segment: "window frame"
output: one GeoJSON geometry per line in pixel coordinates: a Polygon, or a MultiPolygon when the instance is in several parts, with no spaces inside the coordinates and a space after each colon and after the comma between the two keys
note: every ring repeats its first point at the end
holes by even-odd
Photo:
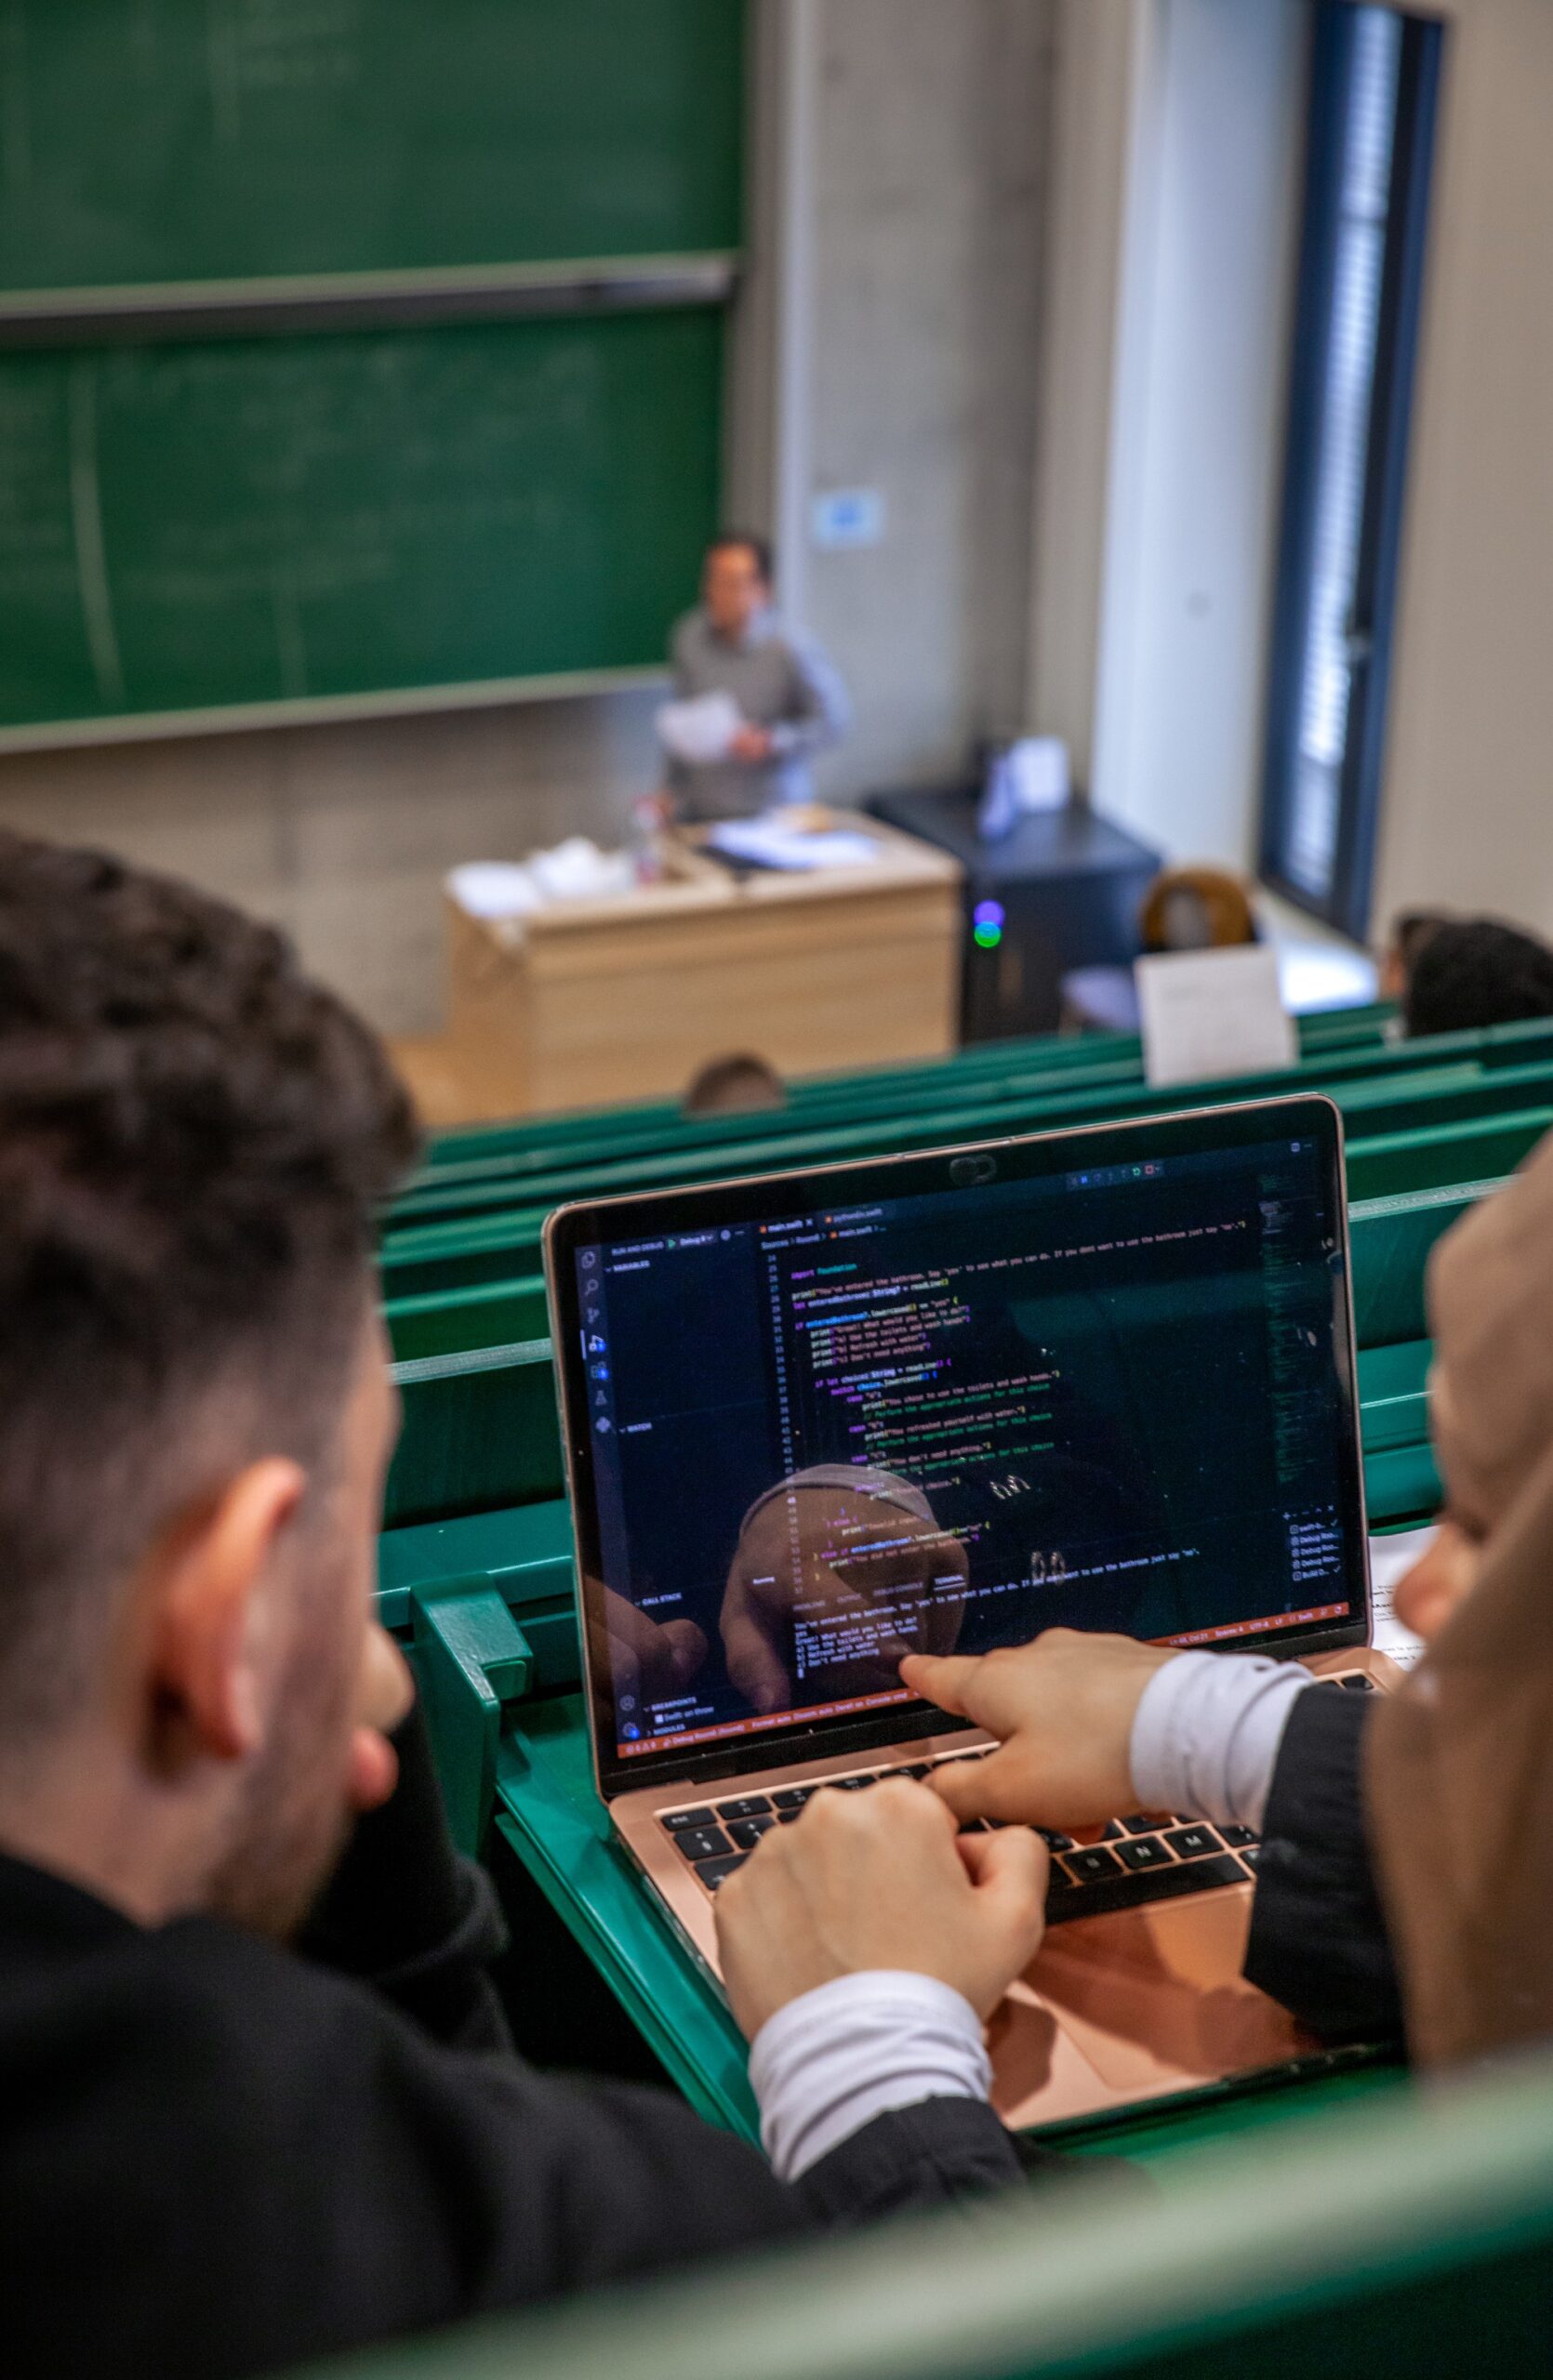
{"type": "Polygon", "coordinates": [[[1393,9],[1401,23],[1397,100],[1349,637],[1352,660],[1331,879],[1324,895],[1296,879],[1289,865],[1296,809],[1301,706],[1321,467],[1322,406],[1332,350],[1348,85],[1361,0],[1316,0],[1312,26],[1304,191],[1268,688],[1258,868],[1264,882],[1303,910],[1361,943],[1368,935],[1381,807],[1386,734],[1415,369],[1425,284],[1430,201],[1446,27],[1438,17],[1393,9]]]}

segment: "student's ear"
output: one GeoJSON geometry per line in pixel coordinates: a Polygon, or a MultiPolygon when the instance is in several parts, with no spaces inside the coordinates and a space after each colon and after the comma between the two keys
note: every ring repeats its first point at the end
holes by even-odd
{"type": "Polygon", "coordinates": [[[169,1747],[227,1762],[248,1758],[263,1742],[269,1721],[268,1685],[273,1664],[267,1659],[281,1615],[276,1607],[280,1546],[307,1489],[306,1473],[288,1458],[272,1457],[257,1461],[233,1477],[215,1499],[182,1522],[158,1557],[151,1645],[153,1681],[169,1747]]]}

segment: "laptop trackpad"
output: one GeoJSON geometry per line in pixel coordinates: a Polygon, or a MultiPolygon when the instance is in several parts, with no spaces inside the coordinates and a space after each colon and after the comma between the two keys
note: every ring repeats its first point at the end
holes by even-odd
{"type": "Polygon", "coordinates": [[[1186,2087],[1289,2060],[1309,2044],[1291,2017],[1241,1976],[1252,1899],[1250,1891],[1216,1894],[1188,1905],[1168,1901],[1053,1929],[1032,1967],[993,2018],[990,2034],[1000,2110],[1008,2113],[1042,2089],[1042,2071],[1053,2081],[1062,2061],[1055,2036],[1064,2034],[1111,2092],[1127,2095],[1186,2087]]]}

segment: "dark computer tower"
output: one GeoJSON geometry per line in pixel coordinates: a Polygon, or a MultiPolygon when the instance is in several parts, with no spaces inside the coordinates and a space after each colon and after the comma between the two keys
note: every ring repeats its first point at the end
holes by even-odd
{"type": "Polygon", "coordinates": [[[1081,804],[1021,817],[1006,838],[986,844],[976,832],[980,793],[963,788],[950,791],[910,791],[875,795],[863,806],[874,815],[953,854],[965,869],[965,915],[962,981],[962,1040],[971,1042],[1055,1030],[1059,1021],[1061,978],[1075,968],[1130,964],[1139,952],[1137,919],[1144,894],[1163,863],[1159,853],[1081,804]]]}

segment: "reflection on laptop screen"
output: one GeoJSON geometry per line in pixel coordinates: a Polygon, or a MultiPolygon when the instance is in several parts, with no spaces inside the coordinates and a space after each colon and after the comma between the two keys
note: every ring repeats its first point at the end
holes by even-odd
{"type": "Polygon", "coordinates": [[[630,1759],[904,1703],[896,1665],[907,1648],[979,1652],[1063,1623],[1181,1645],[1257,1640],[1347,1617],[1355,1572],[1344,1518],[1347,1333],[1332,1166],[1318,1141],[1288,1138],[816,1211],[575,1250],[618,1756],[630,1759]]]}

